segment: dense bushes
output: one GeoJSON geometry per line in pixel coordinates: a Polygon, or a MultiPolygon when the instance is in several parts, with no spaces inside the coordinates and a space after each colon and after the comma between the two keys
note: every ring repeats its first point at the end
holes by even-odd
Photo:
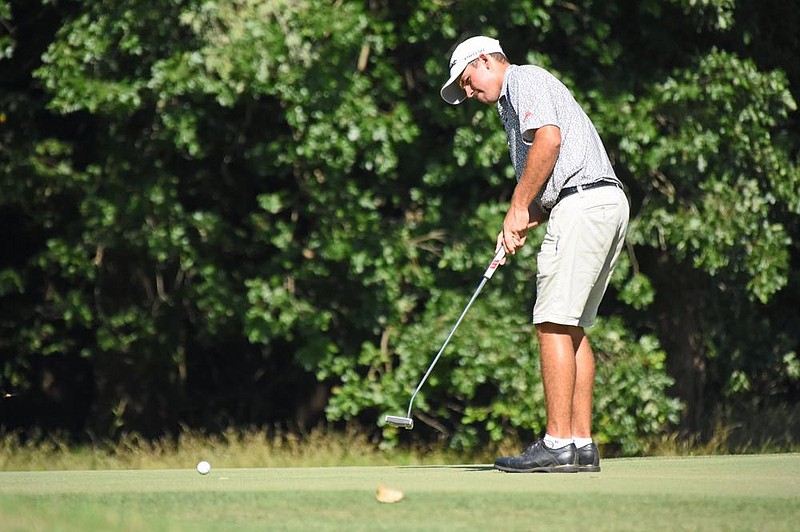
{"type": "MultiPolygon", "coordinates": [[[[2,425],[65,425],[76,434],[115,435],[130,429],[157,436],[185,424],[217,429],[232,425],[313,422],[324,412],[330,420],[357,418],[370,427],[387,412],[404,411],[409,396],[488,262],[512,184],[503,133],[493,109],[447,106],[438,97],[449,48],[462,33],[477,30],[501,37],[513,62],[536,61],[562,77],[595,120],[633,202],[630,242],[601,313],[606,317],[592,333],[598,355],[597,437],[629,454],[642,451],[643,441],[677,421],[678,397],[683,403],[681,426],[693,431],[708,427],[718,404],[769,394],[779,402],[797,400],[797,271],[800,200],[796,106],[789,88],[800,82],[796,61],[775,64],[774,48],[798,52],[774,33],[765,36],[757,2],[538,2],[322,2],[277,0],[28,2],[0,0],[0,160],[3,248],[0,266],[0,391],[15,395],[3,404],[2,425]],[[60,404],[64,414],[46,418],[60,404]]],[[[444,437],[457,449],[541,428],[543,404],[529,320],[534,241],[486,287],[416,404],[431,432],[414,432],[422,438],[444,437]]],[[[789,11],[777,27],[794,32],[789,11]]]]}

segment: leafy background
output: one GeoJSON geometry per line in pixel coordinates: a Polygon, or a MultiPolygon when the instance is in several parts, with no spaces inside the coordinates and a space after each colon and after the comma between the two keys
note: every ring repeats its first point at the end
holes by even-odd
{"type": "Polygon", "coordinates": [[[295,428],[353,420],[388,447],[404,439],[470,449],[514,436],[527,437],[544,428],[543,394],[530,318],[539,234],[489,282],[416,401],[417,431],[400,434],[381,425],[383,414],[405,412],[409,396],[465,304],[487,262],[514,182],[501,126],[493,109],[471,104],[450,108],[438,96],[450,49],[461,37],[481,33],[499,37],[512,62],[541,64],[565,81],[593,119],[631,196],[632,218],[628,244],[591,334],[598,359],[595,436],[610,451],[640,454],[648,440],[671,431],[708,438],[723,424],[738,438],[796,441],[800,430],[799,298],[800,129],[794,93],[800,81],[797,1],[669,0],[582,2],[236,0],[112,1],[0,0],[0,296],[0,424],[7,429],[66,431],[75,438],[115,438],[132,431],[153,438],[189,427],[213,431],[276,424],[295,428]]]}

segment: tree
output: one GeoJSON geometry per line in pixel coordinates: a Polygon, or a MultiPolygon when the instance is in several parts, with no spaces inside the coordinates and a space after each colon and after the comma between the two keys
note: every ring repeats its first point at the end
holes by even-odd
{"type": "MultiPolygon", "coordinates": [[[[647,439],[678,422],[679,402],[665,393],[675,377],[674,394],[684,402],[683,427],[696,432],[724,406],[772,397],[789,404],[798,391],[796,274],[799,206],[796,106],[790,90],[797,82],[797,66],[773,60],[798,46],[786,36],[766,36],[760,3],[731,1],[565,2],[324,2],[273,0],[50,2],[0,2],[0,122],[0,168],[5,251],[0,266],[1,387],[51,408],[73,397],[85,410],[65,409],[71,430],[106,435],[132,429],[156,436],[185,424],[212,430],[230,425],[314,422],[323,407],[329,420],[357,418],[371,428],[387,411],[401,411],[492,254],[493,240],[513,185],[502,129],[492,108],[445,106],[437,96],[450,46],[468,31],[500,36],[513,62],[534,61],[552,70],[572,88],[598,126],[623,180],[629,185],[634,213],[628,246],[593,335],[601,360],[597,390],[597,438],[627,454],[641,452],[647,439]]],[[[417,401],[421,439],[443,438],[461,449],[540,427],[543,415],[536,349],[528,320],[536,238],[496,276],[471,311],[417,401]]]]}

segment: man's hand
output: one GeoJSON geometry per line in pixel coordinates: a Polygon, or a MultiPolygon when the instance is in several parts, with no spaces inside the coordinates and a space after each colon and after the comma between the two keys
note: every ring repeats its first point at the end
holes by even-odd
{"type": "Polygon", "coordinates": [[[513,255],[519,249],[524,245],[527,237],[527,232],[530,227],[530,215],[528,209],[519,209],[512,206],[507,213],[503,224],[502,237],[506,252],[513,255]]]}
{"type": "MultiPolygon", "coordinates": [[[[533,204],[528,211],[527,222],[524,229],[516,233],[519,244],[514,250],[514,252],[523,246],[527,237],[527,231],[534,228],[547,219],[546,215],[533,204]]],[[[510,249],[505,242],[505,221],[504,223],[504,229],[499,232],[496,241],[495,254],[501,247],[505,247],[508,254],[510,249]]],[[[501,261],[501,265],[505,264],[506,260],[504,256],[501,261]]],[[[511,208],[506,217],[507,222],[511,213],[511,212],[511,208]]]]}

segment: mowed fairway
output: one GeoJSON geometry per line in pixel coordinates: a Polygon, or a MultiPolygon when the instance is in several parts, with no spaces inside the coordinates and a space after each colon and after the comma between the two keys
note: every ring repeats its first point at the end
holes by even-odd
{"type": "Polygon", "coordinates": [[[0,472],[0,530],[487,530],[800,530],[800,454],[604,460],[601,474],[504,474],[485,465],[318,468],[216,469],[202,477],[192,467],[182,470],[17,472],[0,472]],[[405,499],[392,505],[377,502],[374,494],[379,484],[404,491],[405,499]]]}

